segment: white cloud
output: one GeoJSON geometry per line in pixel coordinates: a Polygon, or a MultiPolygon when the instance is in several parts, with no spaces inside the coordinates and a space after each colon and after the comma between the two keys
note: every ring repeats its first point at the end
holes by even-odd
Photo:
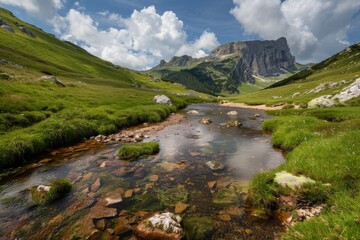
{"type": "Polygon", "coordinates": [[[140,11],[135,10],[129,18],[123,18],[119,15],[107,13],[103,15],[119,23],[117,27],[113,27],[102,31],[99,24],[93,20],[90,16],[71,8],[66,16],[58,16],[53,19],[53,26],[55,33],[60,34],[63,39],[77,43],[93,54],[112,62],[120,65],[135,69],[146,69],[155,65],[162,59],[168,59],[175,55],[181,55],[186,54],[197,57],[205,55],[219,44],[214,33],[205,31],[199,38],[193,42],[188,42],[186,33],[184,29],[183,22],[177,18],[176,14],[171,11],[164,12],[162,15],[158,14],[154,6],[151,6],[140,11]]]}
{"type": "Polygon", "coordinates": [[[64,4],[64,0],[0,0],[0,3],[21,8],[33,14],[42,18],[46,18],[52,15],[55,11],[60,9],[63,8],[64,4]]]}
{"type": "Polygon", "coordinates": [[[255,34],[265,39],[275,39],[283,36],[287,37],[291,49],[299,61],[318,61],[327,57],[343,48],[347,41],[347,32],[352,22],[352,16],[359,10],[360,4],[359,0],[287,0],[283,2],[280,0],[233,0],[235,6],[230,12],[242,25],[246,33],[251,34],[255,34]]]}

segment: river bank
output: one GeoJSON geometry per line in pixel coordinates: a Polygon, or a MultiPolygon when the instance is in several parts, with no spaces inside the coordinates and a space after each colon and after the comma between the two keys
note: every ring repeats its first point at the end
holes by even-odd
{"type": "Polygon", "coordinates": [[[148,135],[144,141],[159,141],[161,150],[158,155],[145,157],[133,162],[121,161],[115,154],[123,143],[107,144],[76,156],[70,155],[63,158],[60,152],[57,159],[51,161],[18,179],[13,179],[2,186],[0,194],[1,202],[1,230],[4,236],[31,239],[47,238],[56,239],[70,238],[70,234],[85,238],[93,234],[97,234],[110,239],[130,239],[134,237],[133,229],[145,214],[157,211],[170,211],[180,214],[185,222],[185,230],[187,234],[196,234],[188,227],[200,222],[211,223],[206,232],[210,239],[232,238],[235,236],[272,239],[282,230],[282,226],[273,221],[264,220],[259,222],[251,219],[244,200],[248,181],[260,171],[274,168],[283,162],[282,153],[274,150],[269,143],[270,137],[261,132],[261,121],[268,118],[264,112],[250,109],[238,110],[239,114],[235,118],[244,125],[240,128],[226,127],[226,122],[235,117],[227,115],[228,111],[236,110],[214,104],[190,105],[185,111],[196,110],[199,114],[186,114],[186,119],[174,114],[167,123],[161,123],[153,129],[153,125],[132,129],[133,133],[139,130],[148,135]],[[73,184],[73,189],[69,196],[54,203],[46,206],[33,207],[29,198],[28,188],[45,183],[54,177],[68,178],[73,184]],[[121,201],[110,207],[106,207],[104,199],[121,195],[121,201]],[[219,161],[224,167],[218,170],[213,170],[207,165],[209,161],[219,161]],[[213,123],[205,126],[198,121],[204,117],[211,118],[213,123]],[[260,114],[261,117],[253,118],[255,114],[260,114]]]}

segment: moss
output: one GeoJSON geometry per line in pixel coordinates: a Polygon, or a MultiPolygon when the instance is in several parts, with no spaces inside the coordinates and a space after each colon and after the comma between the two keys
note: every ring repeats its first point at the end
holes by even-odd
{"type": "Polygon", "coordinates": [[[214,193],[212,197],[212,202],[214,206],[221,208],[225,208],[226,206],[233,205],[238,205],[242,200],[242,193],[241,188],[240,186],[230,185],[229,187],[225,188],[223,188],[214,193]]]}
{"type": "Polygon", "coordinates": [[[142,156],[155,154],[159,153],[160,149],[159,147],[159,143],[155,142],[148,142],[144,143],[140,143],[129,145],[125,145],[120,148],[118,152],[118,156],[119,155],[121,159],[131,161],[136,159],[142,156]]]}
{"type": "Polygon", "coordinates": [[[183,203],[187,202],[188,196],[188,192],[183,185],[179,185],[178,187],[174,188],[168,188],[164,190],[157,190],[157,198],[161,201],[162,205],[167,206],[174,206],[179,202],[183,202],[183,203]]]}
{"type": "Polygon", "coordinates": [[[212,219],[209,217],[203,216],[189,215],[191,216],[186,216],[183,220],[184,229],[186,233],[187,239],[202,240],[208,239],[212,238],[210,237],[214,230],[212,219]]]}
{"type": "Polygon", "coordinates": [[[33,203],[39,205],[44,205],[66,196],[71,190],[72,189],[72,185],[68,180],[64,179],[55,179],[51,181],[50,186],[50,190],[46,192],[47,191],[38,191],[36,187],[31,188],[31,192],[32,198],[33,203]]]}

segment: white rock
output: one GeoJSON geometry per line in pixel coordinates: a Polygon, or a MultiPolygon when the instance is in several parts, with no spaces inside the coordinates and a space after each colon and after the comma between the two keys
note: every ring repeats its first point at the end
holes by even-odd
{"type": "Polygon", "coordinates": [[[156,95],[153,100],[157,103],[166,104],[170,106],[172,106],[173,105],[170,99],[165,95],[156,95]]]}
{"type": "Polygon", "coordinates": [[[296,189],[300,188],[303,184],[308,183],[315,183],[315,181],[307,177],[303,176],[296,176],[292,174],[285,171],[283,171],[275,174],[275,176],[274,181],[281,186],[286,187],[288,187],[295,190],[296,189]]]}
{"type": "Polygon", "coordinates": [[[37,191],[40,192],[42,191],[49,192],[51,188],[52,187],[44,185],[40,185],[37,187],[37,191]]]}
{"type": "Polygon", "coordinates": [[[191,110],[186,113],[189,114],[196,115],[200,113],[196,110],[191,110]]]}
{"type": "Polygon", "coordinates": [[[342,91],[338,94],[331,98],[334,100],[336,99],[337,100],[342,103],[343,103],[348,100],[355,98],[360,97],[360,77],[353,82],[353,83],[346,87],[342,89],[342,91]]]}
{"type": "Polygon", "coordinates": [[[238,112],[237,111],[231,111],[226,114],[230,116],[234,116],[238,115],[238,112]]]}
{"type": "Polygon", "coordinates": [[[312,100],[308,103],[308,108],[316,108],[331,107],[336,105],[336,102],[333,100],[331,95],[324,95],[326,96],[321,96],[312,100]]]}
{"type": "Polygon", "coordinates": [[[147,220],[150,225],[155,228],[160,229],[166,232],[180,233],[184,232],[183,231],[180,224],[181,220],[182,220],[180,216],[176,215],[172,214],[174,213],[166,212],[168,213],[156,214],[147,220]]]}

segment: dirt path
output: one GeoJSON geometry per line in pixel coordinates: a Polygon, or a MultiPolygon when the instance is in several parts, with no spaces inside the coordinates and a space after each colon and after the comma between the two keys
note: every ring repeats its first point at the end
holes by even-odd
{"type": "Polygon", "coordinates": [[[269,107],[264,104],[262,105],[248,105],[244,103],[239,103],[230,102],[221,104],[222,106],[231,107],[245,108],[250,109],[267,110],[277,110],[282,109],[283,106],[269,107]]]}

